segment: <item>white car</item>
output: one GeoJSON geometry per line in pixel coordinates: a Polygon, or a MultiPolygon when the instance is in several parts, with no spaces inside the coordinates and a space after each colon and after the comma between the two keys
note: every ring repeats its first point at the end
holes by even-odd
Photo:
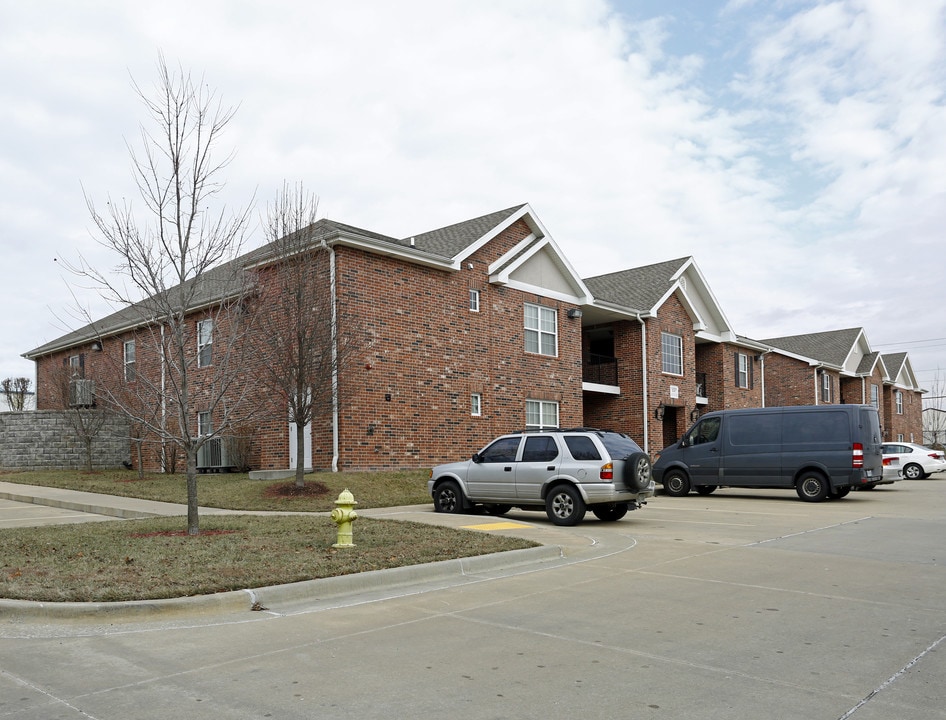
{"type": "Polygon", "coordinates": [[[891,455],[883,456],[883,479],[879,484],[891,484],[903,478],[902,469],[900,463],[899,457],[891,455]]]}
{"type": "Polygon", "coordinates": [[[900,442],[882,443],[882,453],[884,458],[893,457],[899,459],[902,472],[904,478],[912,480],[927,478],[932,473],[946,471],[946,461],[943,451],[936,450],[914,443],[900,442]]]}

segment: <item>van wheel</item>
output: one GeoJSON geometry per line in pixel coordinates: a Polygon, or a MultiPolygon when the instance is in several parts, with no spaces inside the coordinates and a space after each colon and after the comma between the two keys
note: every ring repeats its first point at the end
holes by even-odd
{"type": "Polygon", "coordinates": [[[700,495],[704,496],[712,494],[716,490],[718,486],[712,485],[700,485],[695,487],[695,491],[700,495]]]}
{"type": "Polygon", "coordinates": [[[626,486],[638,490],[645,490],[650,486],[651,480],[651,463],[647,454],[642,453],[634,453],[625,459],[624,470],[624,481],[626,486]]]}
{"type": "Polygon", "coordinates": [[[663,483],[665,494],[675,497],[680,497],[685,496],[689,493],[690,487],[690,482],[686,474],[679,470],[672,470],[664,476],[663,483]]]}
{"type": "Polygon", "coordinates": [[[585,504],[579,492],[573,486],[563,484],[552,488],[546,499],[546,506],[547,516],[555,525],[564,526],[573,526],[578,524],[584,517],[586,510],[585,504]]]}
{"type": "Polygon", "coordinates": [[[820,502],[828,498],[829,488],[826,478],[818,472],[805,472],[799,479],[797,483],[796,490],[800,499],[807,502],[820,502]]]}
{"type": "Polygon", "coordinates": [[[628,513],[628,505],[625,503],[616,504],[596,505],[592,507],[592,512],[599,520],[611,522],[620,520],[628,513]]]}
{"type": "Polygon", "coordinates": [[[442,513],[463,513],[463,499],[462,492],[456,482],[452,481],[445,481],[436,487],[433,493],[433,500],[435,511],[442,513]]]}

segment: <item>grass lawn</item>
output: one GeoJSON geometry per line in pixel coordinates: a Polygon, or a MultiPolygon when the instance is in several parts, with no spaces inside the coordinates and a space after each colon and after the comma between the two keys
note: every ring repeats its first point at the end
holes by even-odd
{"type": "MultiPolygon", "coordinates": [[[[203,474],[198,476],[198,502],[201,506],[240,510],[329,511],[334,508],[334,501],[345,488],[352,492],[360,508],[383,507],[432,503],[427,491],[428,470],[399,471],[316,473],[305,475],[308,492],[292,496],[286,492],[286,486],[292,484],[292,480],[272,481],[251,480],[246,473],[203,474]]],[[[0,480],[14,483],[39,485],[185,504],[187,500],[185,475],[146,473],[140,481],[137,472],[121,470],[89,473],[72,471],[13,472],[0,474],[0,480]]]]}
{"type": "MultiPolygon", "coordinates": [[[[0,529],[0,598],[42,601],[112,601],[177,597],[272,585],[531,547],[534,543],[515,538],[408,522],[360,518],[353,524],[355,548],[334,549],[337,527],[325,514],[304,516],[200,516],[200,536],[187,537],[185,517],[93,522],[70,525],[0,529]]],[[[426,471],[319,474],[307,475],[308,494],[301,497],[285,497],[284,480],[274,483],[250,480],[244,475],[201,475],[197,493],[202,506],[252,510],[331,511],[339,492],[348,487],[359,503],[359,509],[431,502],[426,494],[426,471]]],[[[183,476],[149,475],[141,482],[133,472],[78,473],[74,472],[2,473],[0,481],[61,487],[182,503],[187,502],[183,476]]]]}

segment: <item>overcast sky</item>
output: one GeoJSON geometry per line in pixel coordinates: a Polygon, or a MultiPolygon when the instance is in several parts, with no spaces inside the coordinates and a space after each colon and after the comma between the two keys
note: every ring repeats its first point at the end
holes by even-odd
{"type": "MultiPolygon", "coordinates": [[[[688,0],[284,0],[42,1],[0,0],[0,226],[4,265],[0,294],[0,377],[35,374],[21,354],[80,325],[74,306],[101,307],[100,300],[63,272],[57,258],[75,261],[81,253],[103,268],[115,264],[96,244],[82,189],[98,203],[132,195],[129,152],[147,115],[131,84],[154,86],[158,54],[204,79],[237,113],[220,148],[236,150],[224,196],[235,207],[254,200],[262,212],[284,181],[302,183],[321,198],[320,216],[401,238],[528,201],[582,278],[692,254],[736,332],[753,339],[862,326],[875,351],[908,351],[922,386],[932,390],[938,367],[946,371],[943,258],[946,217],[946,0],[688,0]]],[[[250,234],[248,249],[264,241],[259,227],[250,234]]]]}

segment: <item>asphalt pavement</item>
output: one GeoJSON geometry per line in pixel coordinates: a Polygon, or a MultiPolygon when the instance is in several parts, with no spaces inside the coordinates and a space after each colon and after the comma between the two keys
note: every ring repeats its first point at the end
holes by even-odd
{"type": "Polygon", "coordinates": [[[574,528],[555,528],[540,513],[512,512],[505,518],[434,514],[428,506],[363,511],[367,514],[529,537],[547,545],[544,554],[472,561],[443,572],[395,578],[364,578],[348,587],[328,590],[311,585],[268,597],[259,610],[227,605],[172,612],[74,614],[0,612],[0,716],[26,720],[58,718],[363,718],[697,718],[701,719],[946,719],[946,479],[934,476],[818,504],[801,503],[791,492],[721,490],[708,497],[658,498],[616,523],[589,520],[574,528]]]}

